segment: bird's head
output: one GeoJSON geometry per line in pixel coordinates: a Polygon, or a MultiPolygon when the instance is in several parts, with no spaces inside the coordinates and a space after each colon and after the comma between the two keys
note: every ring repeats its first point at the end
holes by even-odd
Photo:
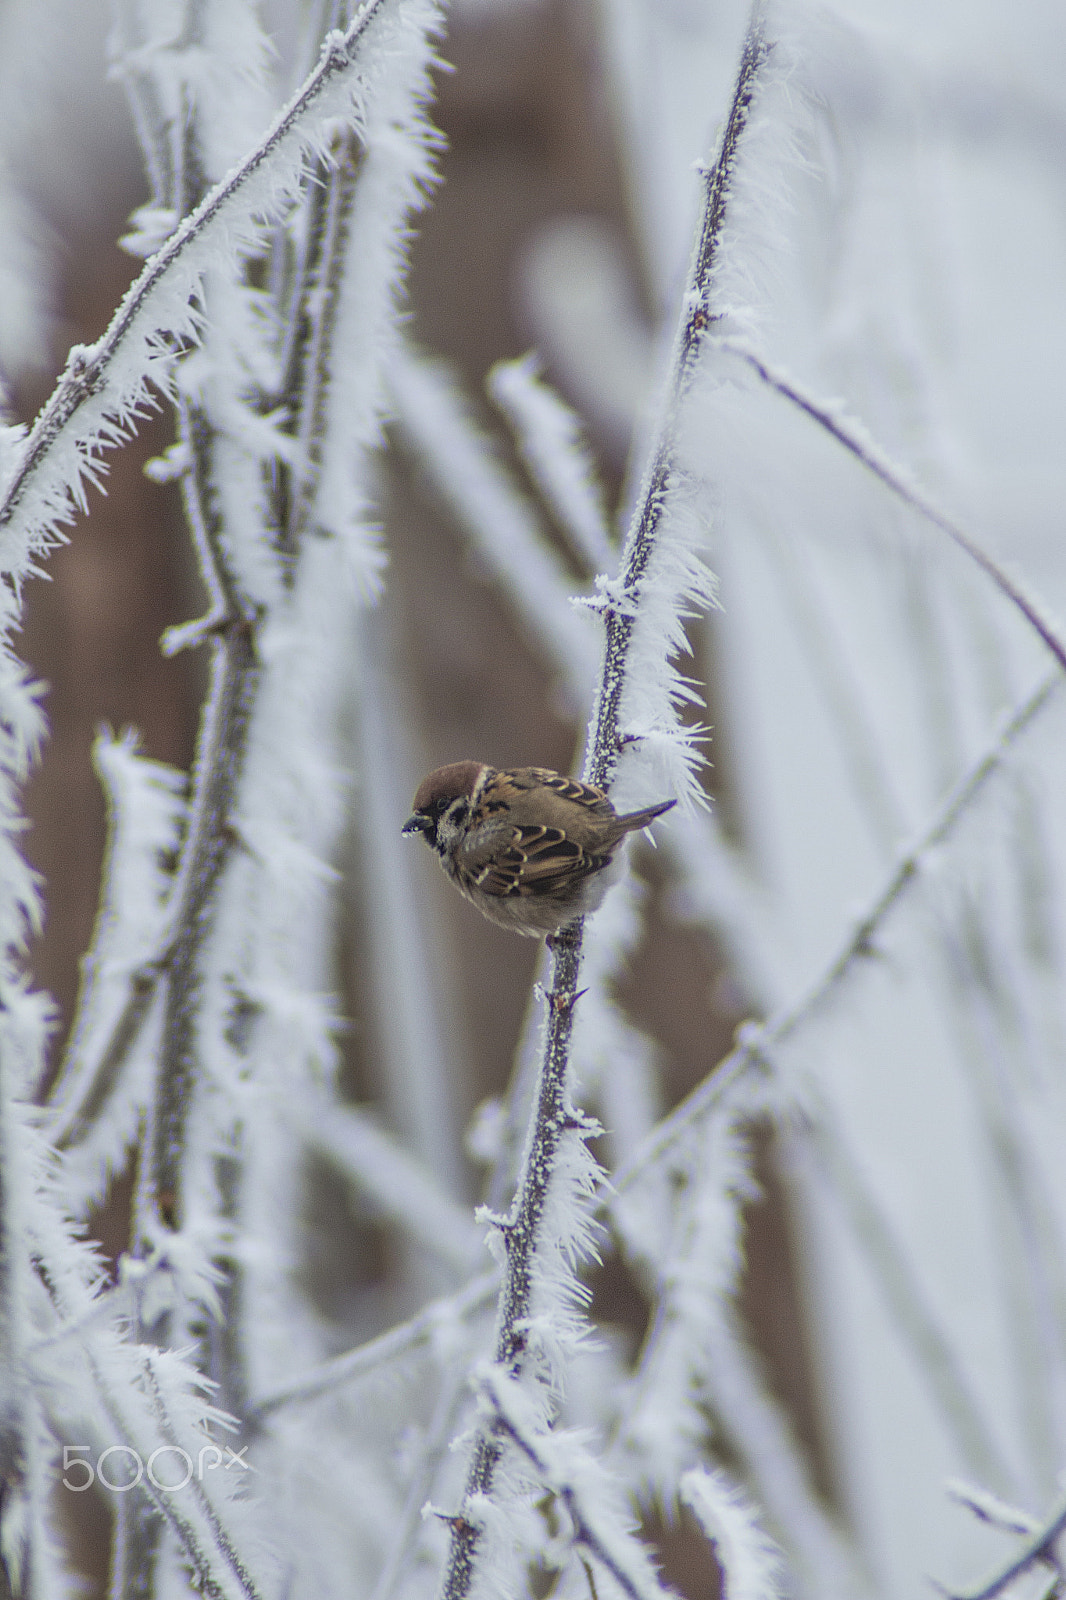
{"type": "Polygon", "coordinates": [[[467,820],[473,797],[487,770],[483,764],[473,761],[463,761],[444,766],[429,774],[420,785],[414,798],[412,813],[401,830],[404,835],[422,834],[426,842],[443,855],[453,848],[467,820]]]}

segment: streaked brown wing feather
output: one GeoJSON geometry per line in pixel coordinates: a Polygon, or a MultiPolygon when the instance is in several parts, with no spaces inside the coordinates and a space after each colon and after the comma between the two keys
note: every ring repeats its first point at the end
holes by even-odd
{"type": "Polygon", "coordinates": [[[500,896],[547,896],[565,892],[568,887],[607,864],[608,856],[592,855],[559,829],[542,826],[525,826],[512,829],[512,843],[505,845],[499,842],[463,852],[462,871],[485,893],[500,896]]]}
{"type": "Polygon", "coordinates": [[[546,789],[567,801],[580,805],[596,816],[610,817],[614,815],[614,809],[608,797],[602,790],[551,770],[537,767],[509,769],[504,775],[517,790],[546,789]]]}

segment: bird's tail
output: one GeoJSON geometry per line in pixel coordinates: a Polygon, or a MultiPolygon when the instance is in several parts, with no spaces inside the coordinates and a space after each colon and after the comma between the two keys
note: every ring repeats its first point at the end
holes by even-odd
{"type": "Polygon", "coordinates": [[[625,832],[636,831],[648,826],[651,822],[674,807],[677,803],[676,799],[671,799],[642,810],[620,816],[618,820],[624,827],[625,832]]]}

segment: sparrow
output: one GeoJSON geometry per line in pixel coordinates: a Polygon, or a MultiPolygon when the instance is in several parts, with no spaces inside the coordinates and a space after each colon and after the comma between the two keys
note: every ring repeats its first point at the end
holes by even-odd
{"type": "Polygon", "coordinates": [[[420,833],[440,857],[442,868],[461,893],[490,920],[527,937],[551,936],[576,919],[595,910],[622,869],[620,846],[627,834],[644,828],[677,803],[672,799],[633,813],[618,815],[605,791],[545,768],[525,767],[502,770],[470,760],[445,765],[426,776],[414,797],[412,814],[401,830],[405,836],[420,833]]]}

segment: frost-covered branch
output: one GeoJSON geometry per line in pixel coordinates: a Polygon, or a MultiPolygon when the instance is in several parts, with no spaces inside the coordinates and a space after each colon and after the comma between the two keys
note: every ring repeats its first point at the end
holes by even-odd
{"type": "Polygon", "coordinates": [[[1066,666],[1066,639],[1042,600],[1031,593],[1021,579],[1013,575],[975,539],[939,509],[915,483],[906,468],[892,461],[855,418],[847,416],[843,405],[817,397],[741,341],[727,338],[719,340],[719,347],[748,364],[769,387],[795,405],[830,434],[894,494],[951,539],[976,564],[1029,623],[1064,670],[1066,666]]]}
{"type": "Polygon", "coordinates": [[[439,1341],[445,1347],[456,1338],[456,1331],[465,1321],[490,1305],[499,1288],[499,1272],[492,1270],[479,1275],[454,1294],[432,1302],[413,1317],[353,1350],[345,1352],[260,1395],[255,1401],[250,1414],[253,1421],[266,1417],[280,1408],[310,1399],[360,1379],[427,1344],[439,1341]]]}
{"type": "Polygon", "coordinates": [[[458,391],[456,380],[443,362],[429,358],[406,344],[398,349],[388,377],[401,439],[414,452],[461,526],[476,538],[479,557],[486,563],[511,602],[520,621],[541,648],[579,706],[584,710],[597,666],[596,636],[588,620],[571,602],[572,583],[563,566],[545,542],[538,517],[495,454],[487,437],[476,427],[458,391]]]}
{"type": "MultiPolygon", "coordinates": [[[[548,1000],[549,1016],[542,1069],[518,1195],[509,1216],[493,1219],[504,1245],[504,1277],[500,1295],[494,1351],[495,1363],[515,1375],[528,1367],[527,1353],[537,1357],[536,1344],[530,1351],[529,1324],[539,1252],[544,1249],[545,1215],[553,1186],[558,1189],[563,1181],[557,1169],[566,1148],[569,1164],[588,1162],[584,1141],[600,1130],[597,1124],[577,1113],[568,1101],[567,1078],[582,930],[578,923],[555,937],[554,988],[548,1000]]],[[[469,1592],[481,1526],[471,1507],[491,1499],[502,1447],[495,1426],[479,1428],[461,1510],[452,1523],[452,1541],[443,1592],[447,1600],[459,1600],[469,1592]]],[[[576,1244],[566,1246],[568,1254],[577,1254],[576,1244]]],[[[572,1207],[577,1197],[566,1196],[572,1207]]]]}
{"type": "Polygon", "coordinates": [[[811,1467],[787,1412],[769,1391],[761,1363],[735,1313],[728,1305],[721,1307],[707,1333],[705,1392],[708,1404],[745,1469],[745,1476],[770,1522],[790,1552],[805,1592],[815,1595],[839,1593],[858,1598],[871,1589],[857,1548],[823,1503],[813,1481],[811,1467]]]}
{"type": "Polygon", "coordinates": [[[168,904],[186,821],[186,775],[138,754],[132,734],[116,739],[105,731],[94,745],[94,762],[108,801],[108,839],[99,909],[90,950],[83,960],[79,1002],[65,1055],[49,1097],[53,1115],[49,1130],[54,1145],[69,1151],[67,1170],[72,1194],[80,1206],[102,1191],[108,1172],[121,1164],[126,1145],[132,1142],[147,1093],[147,1051],[136,1049],[137,1073],[126,1070],[151,1014],[165,966],[171,923],[168,904]],[[120,1080],[137,1077],[121,1096],[116,1093],[120,1080]]]}
{"type": "Polygon", "coordinates": [[[213,903],[221,876],[237,840],[232,819],[246,748],[259,674],[252,629],[242,620],[232,624],[216,653],[214,693],[200,746],[194,777],[195,801],[182,877],[184,891],[175,915],[175,937],[169,953],[160,1076],[160,1096],[153,1128],[152,1189],[160,1215],[171,1228],[180,1225],[184,1131],[199,1060],[198,1032],[202,992],[201,955],[213,924],[213,903]]]}
{"type": "MultiPolygon", "coordinates": [[[[215,1600],[264,1600],[265,1584],[252,1572],[203,1487],[190,1476],[191,1503],[179,1499],[149,1473],[143,1490],[161,1524],[169,1525],[195,1575],[198,1588],[215,1600]]],[[[98,1358],[88,1349],[84,1356],[97,1390],[102,1414],[106,1417],[112,1441],[139,1462],[151,1461],[155,1452],[183,1450],[169,1416],[155,1360],[173,1364],[174,1357],[144,1350],[139,1382],[146,1391],[143,1395],[135,1389],[120,1400],[102,1370],[98,1358]]],[[[147,1569],[126,1558],[125,1577],[143,1584],[151,1577],[147,1569]]]]}
{"type": "MultiPolygon", "coordinates": [[[[656,548],[671,489],[677,488],[676,434],[681,408],[691,385],[705,337],[718,315],[712,303],[712,290],[741,141],[747,124],[757,80],[771,49],[765,34],[760,5],[755,6],[745,37],[730,110],[717,156],[705,179],[705,193],[698,236],[684,296],[681,319],[665,393],[664,411],[652,456],[644,476],[625,549],[619,582],[603,585],[601,602],[606,634],[603,674],[585,766],[586,781],[608,787],[626,738],[621,719],[623,693],[627,687],[627,665],[645,579],[656,548]]],[[[701,598],[709,602],[714,594],[705,590],[701,598]]]]}
{"type": "Polygon", "coordinates": [[[621,1510],[610,1503],[614,1488],[603,1469],[575,1438],[538,1428],[536,1416],[520,1386],[502,1375],[497,1368],[488,1368],[480,1375],[480,1388],[491,1406],[494,1426],[511,1440],[530,1461],[542,1485],[561,1501],[569,1514],[573,1542],[607,1570],[630,1600],[660,1600],[671,1592],[661,1584],[646,1549],[632,1533],[621,1510]]]}
{"type": "Polygon", "coordinates": [[[425,1519],[429,1491],[446,1456],[460,1410],[467,1403],[467,1373],[454,1368],[444,1377],[433,1416],[421,1442],[421,1448],[409,1474],[405,1498],[392,1534],[391,1545],[369,1600],[391,1600],[404,1569],[410,1562],[416,1546],[416,1534],[419,1526],[425,1519]]]}
{"type": "Polygon", "coordinates": [[[658,1162],[685,1130],[716,1104],[753,1068],[767,1065],[773,1050],[797,1033],[837,989],[856,963],[875,950],[875,936],[886,917],[910,886],[919,879],[924,859],[947,839],[991,778],[998,772],[1013,746],[1027,731],[1061,686],[1061,675],[1057,672],[1043,679],[1031,693],[1004,718],[985,751],[952,788],[921,835],[901,855],[888,880],[847,935],[843,945],[800,998],[763,1024],[748,1024],[741,1030],[738,1044],[690,1094],[656,1127],[640,1151],[612,1178],[613,1187],[620,1194],[648,1168],[658,1162]]]}
{"type": "Polygon", "coordinates": [[[970,1510],[978,1520],[988,1525],[1016,1535],[1033,1535],[1040,1527],[1040,1520],[1017,1507],[1006,1503],[987,1489],[956,1479],[952,1479],[946,1484],[945,1489],[950,1498],[970,1510]]]}
{"type": "Polygon", "coordinates": [[[58,1579],[59,1568],[48,1532],[49,1458],[44,1442],[40,1405],[29,1378],[25,1351],[31,1336],[30,1308],[34,1286],[34,1264],[28,1224],[38,1172],[33,1161],[37,1143],[25,1108],[42,1076],[47,1038],[54,1020],[48,997],[31,991],[20,966],[28,932],[40,930],[36,882],[16,848],[20,819],[15,795],[26,776],[42,730],[37,690],[9,651],[9,637],[15,625],[14,595],[0,580],[0,1594],[18,1597],[45,1593],[58,1579]]]}
{"type": "Polygon", "coordinates": [[[654,1308],[632,1381],[619,1393],[610,1456],[627,1464],[627,1479],[639,1482],[642,1499],[670,1501],[688,1466],[701,1457],[709,1409],[727,1436],[765,1510],[792,1552],[805,1594],[860,1593],[867,1587],[846,1537],[820,1503],[801,1450],[775,1401],[766,1393],[732,1307],[742,1263],[742,1203],[755,1192],[741,1128],[756,1110],[749,1096],[736,1095],[671,1151],[668,1159],[646,1174],[647,1182],[619,1197],[611,1215],[626,1255],[654,1308]],[[663,1189],[669,1196],[672,1224],[664,1224],[663,1189]]]}
{"type": "Polygon", "coordinates": [[[395,0],[371,0],[344,31],[336,30],[326,38],[318,66],[260,140],[234,170],[205,196],[148,262],[123,299],[109,328],[96,344],[72,349],[62,376],[6,474],[0,500],[0,550],[3,570],[15,571],[23,559],[45,551],[84,501],[84,484],[97,481],[102,469],[101,450],[120,444],[150,400],[152,384],[169,393],[171,356],[181,342],[197,336],[201,316],[195,304],[201,278],[219,253],[255,244],[262,218],[283,215],[299,191],[310,156],[323,152],[324,133],[333,117],[349,121],[367,44],[395,8],[395,0]]]}
{"type": "Polygon", "coordinates": [[[300,325],[307,331],[296,346],[282,401],[296,409],[297,470],[291,474],[283,468],[279,476],[287,488],[286,503],[279,507],[279,549],[292,561],[307,532],[321,471],[323,442],[327,431],[326,408],[330,392],[335,325],[360,159],[358,142],[349,137],[334,158],[331,170],[319,174],[319,188],[324,189],[324,205],[316,190],[307,261],[311,282],[305,286],[306,305],[299,306],[300,325]]]}
{"type": "Polygon", "coordinates": [[[604,507],[592,460],[582,438],[578,418],[541,378],[538,358],[534,355],[498,364],[490,371],[487,384],[490,396],[512,424],[520,452],[532,476],[575,549],[591,571],[607,571],[612,564],[612,554],[604,507]]]}
{"type": "MultiPolygon", "coordinates": [[[[606,638],[598,702],[590,725],[584,777],[593,784],[609,787],[629,733],[622,722],[631,650],[643,623],[642,664],[657,683],[650,687],[651,705],[669,719],[640,732],[670,729],[672,701],[679,689],[668,664],[683,638],[679,613],[693,598],[710,599],[707,573],[674,526],[671,538],[661,534],[668,500],[677,487],[675,431],[706,329],[711,325],[713,279],[738,152],[759,74],[769,50],[757,9],[747,29],[730,111],[716,161],[706,176],[704,202],[675,344],[659,432],[625,546],[620,579],[600,586],[606,638]]],[[[563,1183],[555,1169],[567,1144],[576,1159],[595,1126],[572,1110],[567,1085],[574,1008],[577,1002],[583,927],[579,920],[553,939],[553,968],[542,1069],[517,1197],[511,1214],[499,1223],[505,1254],[504,1280],[499,1305],[494,1360],[514,1378],[529,1371],[528,1321],[550,1194],[563,1183]]],[[[450,1552],[442,1591],[447,1600],[460,1600],[471,1591],[481,1524],[473,1508],[491,1499],[503,1445],[493,1425],[478,1430],[462,1506],[453,1522],[450,1552]]],[[[676,739],[675,781],[692,780],[686,761],[693,753],[676,739]]]]}
{"type": "Polygon", "coordinates": [[[1055,1571],[1057,1584],[1062,1582],[1062,1562],[1056,1549],[1057,1542],[1066,1532],[1066,1502],[1061,1501],[1047,1520],[1024,1540],[1018,1553],[1009,1561],[1000,1566],[986,1582],[972,1590],[942,1590],[952,1600],[993,1600],[1008,1589],[1013,1582],[1038,1564],[1046,1563],[1055,1571]]]}
{"type": "Polygon", "coordinates": [[[723,1589],[726,1600],[772,1600],[781,1593],[783,1576],[780,1552],[759,1525],[755,1510],[737,1486],[730,1483],[723,1473],[694,1469],[683,1474],[680,1483],[681,1496],[698,1518],[708,1538],[714,1545],[723,1576],[723,1589]]]}

